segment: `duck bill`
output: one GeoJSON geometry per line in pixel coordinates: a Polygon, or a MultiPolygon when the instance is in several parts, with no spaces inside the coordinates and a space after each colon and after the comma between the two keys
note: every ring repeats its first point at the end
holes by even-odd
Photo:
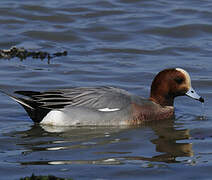
{"type": "Polygon", "coordinates": [[[186,95],[194,99],[198,100],[203,103],[204,102],[204,98],[203,98],[197,94],[193,88],[191,87],[186,93],[186,95]]]}

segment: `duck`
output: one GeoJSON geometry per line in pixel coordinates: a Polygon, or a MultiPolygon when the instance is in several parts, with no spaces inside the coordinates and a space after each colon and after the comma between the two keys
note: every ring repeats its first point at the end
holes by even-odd
{"type": "Polygon", "coordinates": [[[47,90],[43,92],[35,91],[15,91],[13,96],[4,91],[0,91],[7,95],[21,105],[25,110],[34,123],[45,125],[58,126],[118,126],[125,125],[129,126],[136,125],[140,125],[146,122],[158,121],[173,118],[174,116],[174,99],[179,96],[187,96],[204,103],[204,98],[198,95],[192,87],[191,84],[191,78],[187,71],[181,68],[169,68],[161,71],[156,75],[152,82],[149,99],[135,95],[125,90],[118,88],[109,86],[91,87],[77,87],[66,89],[47,90]]]}

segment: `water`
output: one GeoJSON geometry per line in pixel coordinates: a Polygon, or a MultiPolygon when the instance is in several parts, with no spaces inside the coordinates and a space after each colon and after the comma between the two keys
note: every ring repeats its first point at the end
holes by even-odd
{"type": "Polygon", "coordinates": [[[173,120],[150,124],[143,127],[133,128],[96,128],[92,127],[82,128],[57,128],[34,125],[21,107],[4,95],[0,93],[0,171],[1,179],[18,179],[32,174],[39,175],[54,175],[60,177],[70,177],[74,179],[101,179],[105,180],[114,179],[211,179],[212,157],[212,114],[211,110],[212,94],[211,90],[212,80],[212,65],[211,61],[212,51],[212,11],[212,1],[179,1],[157,0],[139,1],[135,0],[83,1],[71,1],[59,0],[45,1],[41,0],[33,1],[1,0],[0,5],[0,49],[6,49],[12,46],[23,47],[32,50],[42,50],[52,53],[59,51],[68,51],[68,57],[57,57],[51,60],[49,65],[47,60],[42,61],[30,58],[22,61],[16,58],[9,60],[0,59],[0,88],[10,92],[14,90],[42,90],[78,86],[110,85],[122,88],[141,96],[148,97],[151,82],[156,73],[165,68],[172,67],[180,67],[186,69],[191,75],[193,88],[205,98],[204,119],[202,117],[201,103],[185,97],[180,97],[175,100],[176,116],[173,120]]]}
{"type": "Polygon", "coordinates": [[[206,104],[202,103],[202,118],[203,120],[206,116],[205,111],[205,105],[206,104]]]}

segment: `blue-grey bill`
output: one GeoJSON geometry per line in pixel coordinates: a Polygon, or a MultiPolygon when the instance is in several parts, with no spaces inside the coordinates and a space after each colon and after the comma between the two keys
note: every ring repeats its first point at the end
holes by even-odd
{"type": "Polygon", "coordinates": [[[186,95],[194,99],[198,100],[203,103],[204,102],[204,98],[203,98],[197,94],[193,88],[192,87],[187,91],[186,95]]]}

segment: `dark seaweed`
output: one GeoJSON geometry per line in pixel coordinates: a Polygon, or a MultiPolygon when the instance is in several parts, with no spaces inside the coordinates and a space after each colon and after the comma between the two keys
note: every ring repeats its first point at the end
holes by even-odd
{"type": "Polygon", "coordinates": [[[59,52],[58,52],[51,54],[47,52],[43,51],[29,51],[24,48],[11,47],[10,49],[2,50],[0,50],[0,59],[11,59],[16,57],[20,59],[21,60],[23,60],[29,57],[33,58],[34,59],[40,59],[42,60],[47,58],[49,63],[49,60],[55,57],[63,56],[67,56],[67,51],[59,52]]]}
{"type": "Polygon", "coordinates": [[[55,176],[50,175],[48,176],[35,176],[33,173],[31,177],[26,177],[19,179],[22,180],[73,180],[70,178],[66,179],[57,177],[55,176]]]}

